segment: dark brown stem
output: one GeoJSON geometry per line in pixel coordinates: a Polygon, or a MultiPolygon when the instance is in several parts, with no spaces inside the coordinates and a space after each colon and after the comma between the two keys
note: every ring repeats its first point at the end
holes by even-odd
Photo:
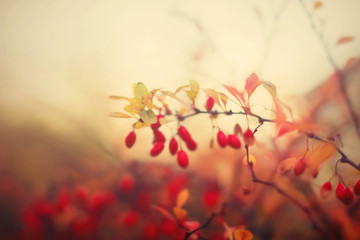
{"type": "Polygon", "coordinates": [[[185,240],[189,239],[189,237],[197,231],[201,229],[206,228],[213,220],[215,218],[218,216],[224,215],[224,210],[226,206],[226,204],[223,204],[221,210],[218,212],[213,212],[210,216],[203,224],[196,228],[190,231],[186,232],[184,239],[185,240]]]}
{"type": "Polygon", "coordinates": [[[295,198],[283,190],[273,182],[270,182],[258,179],[256,175],[253,167],[253,163],[249,161],[249,147],[247,144],[245,147],[246,151],[247,161],[252,177],[252,181],[255,183],[259,183],[270,187],[275,189],[280,194],[287,198],[300,208],[307,216],[309,219],[314,229],[322,233],[324,233],[324,232],[318,225],[315,221],[313,217],[309,208],[305,206],[295,198]]]}

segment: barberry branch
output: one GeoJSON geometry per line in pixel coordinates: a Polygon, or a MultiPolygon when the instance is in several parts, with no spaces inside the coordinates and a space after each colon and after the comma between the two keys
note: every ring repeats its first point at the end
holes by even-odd
{"type": "Polygon", "coordinates": [[[347,107],[351,118],[355,128],[356,134],[357,132],[358,137],[360,137],[360,125],[359,118],[355,112],[354,107],[349,96],[347,92],[345,81],[345,75],[336,64],[328,45],[325,40],[324,34],[316,27],[312,14],[306,6],[303,0],[299,0],[300,3],[308,17],[311,27],[316,35],[317,35],[323,47],[328,60],[334,69],[339,81],[340,90],[344,98],[347,107]]]}
{"type": "Polygon", "coordinates": [[[246,151],[247,163],[249,167],[251,175],[252,175],[252,182],[257,183],[265,185],[275,189],[280,194],[287,198],[300,208],[307,216],[309,219],[311,223],[313,228],[318,231],[325,234],[325,233],[318,225],[315,221],[315,220],[309,208],[304,205],[299,201],[295,198],[286,192],[278,186],[273,182],[270,182],[259,179],[256,175],[253,167],[253,163],[249,161],[249,147],[247,144],[245,147],[246,151]]]}
{"type": "Polygon", "coordinates": [[[199,230],[207,227],[214,219],[215,218],[219,216],[223,216],[225,214],[225,210],[226,204],[223,204],[220,211],[218,212],[213,212],[210,216],[203,224],[196,228],[188,232],[186,232],[184,239],[185,240],[189,239],[190,236],[199,230]]]}

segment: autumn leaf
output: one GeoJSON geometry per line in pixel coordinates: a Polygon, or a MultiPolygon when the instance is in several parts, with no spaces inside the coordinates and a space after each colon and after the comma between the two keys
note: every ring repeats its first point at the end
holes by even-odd
{"type": "Polygon", "coordinates": [[[178,220],[183,220],[187,215],[187,211],[183,209],[180,207],[174,207],[173,210],[174,214],[178,220]]]}
{"type": "Polygon", "coordinates": [[[219,98],[220,96],[221,101],[223,104],[224,106],[225,111],[226,109],[226,105],[228,97],[223,93],[219,93],[219,98]]]}
{"type": "Polygon", "coordinates": [[[227,85],[223,85],[229,93],[239,101],[241,105],[243,105],[244,99],[242,93],[235,88],[231,86],[227,85]]]}
{"type": "Polygon", "coordinates": [[[151,109],[147,110],[146,111],[145,109],[140,112],[140,116],[141,118],[145,123],[152,124],[157,122],[157,118],[155,114],[151,109]]]}
{"type": "Polygon", "coordinates": [[[113,95],[108,97],[111,99],[116,100],[129,100],[129,98],[120,96],[116,96],[113,95]]]}
{"type": "Polygon", "coordinates": [[[247,79],[246,81],[245,90],[246,91],[248,95],[248,100],[252,94],[261,83],[259,80],[258,76],[254,73],[252,73],[247,79]]]}
{"type": "Polygon", "coordinates": [[[295,163],[297,159],[293,157],[292,158],[288,158],[280,162],[277,168],[276,175],[277,178],[279,176],[291,169],[295,163]]]}
{"type": "Polygon", "coordinates": [[[345,36],[340,38],[339,38],[337,42],[338,45],[341,44],[347,43],[353,41],[354,37],[350,36],[345,36]]]}
{"type": "Polygon", "coordinates": [[[156,205],[151,206],[157,211],[167,218],[171,220],[175,221],[175,219],[168,211],[163,208],[160,207],[156,205]]]}
{"type": "Polygon", "coordinates": [[[249,231],[242,227],[241,228],[237,228],[233,233],[235,239],[233,240],[249,240],[253,239],[253,234],[249,231]]]}
{"type": "Polygon", "coordinates": [[[146,94],[148,91],[147,87],[141,82],[137,82],[139,83],[134,83],[133,86],[133,94],[135,98],[137,98],[146,94]]]}
{"type": "Polygon", "coordinates": [[[215,103],[222,108],[222,107],[219,100],[219,93],[213,89],[211,89],[205,88],[207,89],[203,89],[209,96],[213,98],[215,103]]]}
{"type": "Polygon", "coordinates": [[[132,118],[132,116],[125,113],[118,112],[114,112],[109,114],[110,117],[123,118],[132,118]]]}
{"type": "Polygon", "coordinates": [[[276,99],[276,86],[272,83],[268,81],[264,81],[264,80],[259,83],[262,84],[266,90],[270,93],[275,103],[276,99]]]}
{"type": "Polygon", "coordinates": [[[306,159],[305,164],[309,167],[314,170],[318,168],[321,164],[330,159],[336,151],[336,149],[333,144],[329,143],[323,143],[319,148],[314,151],[310,153],[306,159]]]}
{"type": "Polygon", "coordinates": [[[182,207],[187,201],[189,197],[189,190],[186,188],[184,189],[178,194],[176,202],[176,206],[178,207],[182,207]]]}
{"type": "Polygon", "coordinates": [[[188,85],[183,85],[179,87],[178,87],[175,92],[175,94],[188,87],[190,86],[188,85]]]}
{"type": "Polygon", "coordinates": [[[144,128],[150,126],[150,124],[148,123],[138,121],[134,123],[133,126],[134,129],[139,129],[144,128]]]}
{"type": "Polygon", "coordinates": [[[317,2],[314,2],[314,8],[315,10],[323,6],[323,3],[319,1],[315,1],[317,2]]]}

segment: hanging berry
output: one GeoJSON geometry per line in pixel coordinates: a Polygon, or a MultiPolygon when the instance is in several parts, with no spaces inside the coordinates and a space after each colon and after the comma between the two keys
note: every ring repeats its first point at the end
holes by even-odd
{"type": "Polygon", "coordinates": [[[241,147],[241,143],[239,138],[236,135],[230,134],[228,136],[228,143],[231,147],[235,149],[239,149],[241,147]]]}
{"type": "Polygon", "coordinates": [[[130,148],[133,146],[136,140],[136,135],[134,131],[133,131],[129,133],[126,138],[125,141],[127,147],[130,148]]]}
{"type": "Polygon", "coordinates": [[[214,105],[214,101],[213,97],[210,96],[210,98],[209,96],[206,102],[206,106],[205,106],[207,111],[210,112],[212,109],[214,105]]]}
{"type": "Polygon", "coordinates": [[[151,156],[156,156],[160,154],[164,148],[164,143],[163,141],[160,141],[156,142],[153,146],[153,147],[150,152],[151,156]]]}
{"type": "Polygon", "coordinates": [[[174,138],[171,138],[169,145],[169,150],[171,154],[171,155],[175,155],[178,149],[178,144],[177,140],[173,137],[174,138]]]}
{"type": "Polygon", "coordinates": [[[181,168],[185,168],[187,167],[189,162],[187,153],[185,151],[181,150],[179,150],[177,154],[177,159],[179,166],[183,167],[181,168]]]}
{"type": "Polygon", "coordinates": [[[226,146],[228,143],[228,139],[226,135],[225,135],[223,131],[219,130],[217,134],[217,139],[218,143],[222,148],[226,147],[226,146]]]}

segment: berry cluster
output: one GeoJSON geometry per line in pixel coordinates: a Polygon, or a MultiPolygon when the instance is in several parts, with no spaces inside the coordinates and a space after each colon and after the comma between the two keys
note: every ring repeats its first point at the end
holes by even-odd
{"type": "MultiPolygon", "coordinates": [[[[360,196],[360,179],[354,184],[353,189],[349,187],[346,187],[343,183],[339,182],[336,187],[335,192],[336,197],[340,200],[345,204],[347,205],[351,203],[352,203],[354,197],[354,193],[358,196],[360,196]]],[[[320,194],[323,199],[329,197],[332,190],[332,185],[328,180],[327,182],[323,183],[320,189],[320,194]]]]}

